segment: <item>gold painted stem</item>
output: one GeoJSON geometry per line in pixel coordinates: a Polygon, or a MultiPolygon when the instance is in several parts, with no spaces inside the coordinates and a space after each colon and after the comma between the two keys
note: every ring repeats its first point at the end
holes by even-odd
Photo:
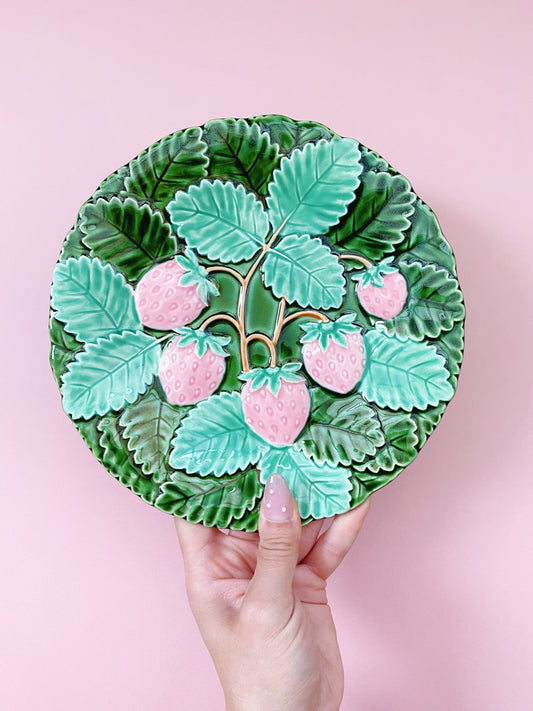
{"type": "Polygon", "coordinates": [[[352,260],[357,261],[367,268],[373,267],[373,263],[368,260],[360,255],[356,254],[341,254],[338,259],[345,260],[352,260]]]}
{"type": "Polygon", "coordinates": [[[309,310],[307,311],[302,311],[293,313],[288,316],[282,321],[281,328],[293,320],[300,318],[313,318],[318,320],[324,323],[329,321],[329,319],[326,315],[316,311],[309,310]]]}
{"type": "Polygon", "coordinates": [[[209,317],[199,326],[199,330],[205,330],[210,324],[220,320],[224,320],[229,322],[234,326],[242,339],[242,331],[239,322],[235,318],[230,315],[222,313],[217,313],[209,317]]]}
{"type": "Polygon", "coordinates": [[[272,340],[274,344],[277,344],[280,336],[283,325],[283,321],[286,307],[286,300],[282,297],[279,303],[275,326],[274,333],[272,340]]]}
{"type": "Polygon", "coordinates": [[[222,272],[228,273],[238,280],[242,287],[244,283],[244,277],[236,270],[230,267],[224,266],[213,266],[207,267],[206,271],[209,273],[222,272]]]}

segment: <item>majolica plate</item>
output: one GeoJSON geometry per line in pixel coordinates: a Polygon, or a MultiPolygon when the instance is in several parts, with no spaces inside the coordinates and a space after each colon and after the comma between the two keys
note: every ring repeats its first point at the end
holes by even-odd
{"type": "Polygon", "coordinates": [[[456,388],[463,350],[464,307],[453,254],[432,211],[413,191],[408,181],[372,150],[317,123],[296,121],[280,115],[217,120],[164,137],[104,180],[81,208],[74,226],[65,239],[51,286],[51,365],[61,391],[63,406],[89,447],[107,470],[143,499],[163,511],[211,526],[256,531],[263,484],[273,471],[286,477],[304,520],[327,517],[351,509],[397,476],[415,457],[439,421],[456,388]]]}

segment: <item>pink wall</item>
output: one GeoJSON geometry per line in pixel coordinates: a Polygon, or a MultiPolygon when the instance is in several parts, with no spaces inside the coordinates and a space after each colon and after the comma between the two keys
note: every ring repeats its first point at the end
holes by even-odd
{"type": "Polygon", "coordinates": [[[79,207],[101,179],[165,133],[215,117],[277,112],[319,121],[374,148],[411,179],[416,190],[435,210],[456,253],[468,311],[467,351],[459,391],[437,431],[415,463],[397,481],[375,495],[369,519],[358,544],[329,587],[345,662],[347,682],[343,709],[373,711],[525,711],[533,708],[533,628],[531,398],[531,191],[531,3],[526,0],[409,0],[301,2],[294,0],[196,2],[95,0],[91,3],[19,1],[4,4],[0,47],[4,52],[2,155],[3,363],[0,546],[2,581],[0,588],[0,708],[10,711],[117,711],[167,711],[174,708],[207,711],[223,708],[217,678],[197,633],[185,599],[180,556],[171,519],[141,502],[103,471],[61,410],[59,396],[48,367],[46,318],[49,283],[60,244],[79,207]]]}

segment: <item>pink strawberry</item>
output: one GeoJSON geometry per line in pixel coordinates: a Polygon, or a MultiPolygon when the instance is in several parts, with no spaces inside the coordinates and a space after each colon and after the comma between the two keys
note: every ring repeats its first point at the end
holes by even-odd
{"type": "Polygon", "coordinates": [[[398,269],[391,266],[392,256],[378,264],[365,270],[357,285],[357,293],[360,303],[367,312],[382,319],[389,320],[398,315],[403,308],[407,297],[407,285],[405,279],[398,269]]]}
{"type": "Polygon", "coordinates": [[[207,306],[209,294],[218,295],[218,288],[208,277],[206,269],[200,265],[193,251],[187,248],[185,256],[181,256],[155,266],[143,276],[136,287],[134,296],[138,313],[142,323],[152,328],[160,330],[173,330],[192,322],[207,306]]]}
{"type": "Polygon", "coordinates": [[[223,349],[230,341],[229,337],[217,336],[198,330],[187,328],[180,328],[177,336],[164,350],[161,357],[158,373],[160,381],[169,402],[176,405],[190,405],[208,397],[218,388],[225,374],[225,358],[229,354],[223,349]]]}
{"type": "Polygon", "coordinates": [[[365,347],[360,328],[354,325],[354,315],[346,314],[334,321],[321,322],[316,321],[302,325],[302,329],[306,332],[302,339],[302,358],[306,369],[309,374],[318,384],[338,393],[345,394],[351,391],[361,379],[365,364],[365,347]]]}
{"type": "Polygon", "coordinates": [[[280,367],[258,368],[242,374],[239,378],[246,381],[241,392],[242,404],[246,422],[253,431],[270,444],[280,446],[287,446],[294,442],[306,423],[310,408],[310,398],[305,379],[295,372],[300,368],[300,363],[291,363],[280,367]]]}

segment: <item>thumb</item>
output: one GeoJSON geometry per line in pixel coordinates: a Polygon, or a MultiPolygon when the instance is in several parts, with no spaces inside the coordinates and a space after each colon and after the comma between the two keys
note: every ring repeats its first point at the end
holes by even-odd
{"type": "Polygon", "coordinates": [[[284,478],[278,474],[272,474],[266,482],[259,520],[259,542],[256,569],[245,596],[260,606],[286,606],[289,612],[293,607],[292,584],[294,573],[298,560],[301,531],[300,518],[297,505],[284,478]]]}

